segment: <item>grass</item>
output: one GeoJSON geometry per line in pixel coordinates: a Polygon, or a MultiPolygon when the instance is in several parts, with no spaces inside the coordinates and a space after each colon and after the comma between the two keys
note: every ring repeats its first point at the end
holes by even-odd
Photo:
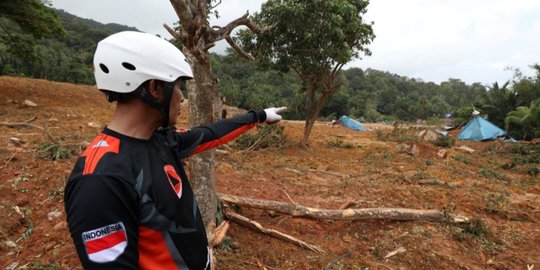
{"type": "Polygon", "coordinates": [[[471,161],[469,157],[465,156],[454,156],[453,159],[455,159],[455,160],[463,162],[463,163],[468,165],[471,164],[471,161]]]}
{"type": "Polygon", "coordinates": [[[351,143],[345,142],[340,138],[335,138],[334,140],[326,141],[325,140],[325,144],[327,147],[340,148],[344,148],[349,149],[354,148],[354,145],[351,143]]]}
{"type": "Polygon", "coordinates": [[[534,177],[538,176],[540,173],[540,166],[537,164],[540,164],[540,145],[527,145],[519,143],[515,143],[497,152],[498,155],[508,157],[510,160],[499,167],[503,169],[525,174],[534,177]]]}
{"type": "Polygon", "coordinates": [[[508,195],[504,193],[488,193],[490,194],[485,194],[482,196],[484,200],[484,210],[489,213],[498,213],[502,211],[506,208],[508,201],[508,195]]]}
{"type": "Polygon", "coordinates": [[[40,153],[38,157],[45,159],[57,160],[64,159],[68,159],[74,155],[76,154],[76,153],[75,149],[68,149],[58,144],[43,144],[36,150],[40,153]]]}
{"type": "Polygon", "coordinates": [[[497,180],[502,181],[506,183],[510,183],[511,181],[511,179],[504,174],[497,171],[491,168],[484,166],[479,169],[479,170],[480,175],[491,180],[497,180]]]}
{"type": "MultiPolygon", "coordinates": [[[[395,158],[396,154],[392,152],[390,148],[381,146],[376,146],[374,150],[372,151],[367,151],[365,155],[365,161],[368,163],[376,163],[381,161],[382,160],[386,160],[390,159],[395,158]]],[[[374,171],[379,171],[379,169],[375,167],[371,168],[371,167],[367,170],[374,171]]]]}
{"type": "Polygon", "coordinates": [[[491,232],[484,222],[484,221],[478,218],[473,218],[470,222],[456,226],[450,227],[450,231],[455,240],[462,241],[467,238],[479,239],[483,238],[487,238],[491,236],[491,232]]]}
{"type": "MultiPolygon", "coordinates": [[[[53,270],[62,269],[60,265],[57,263],[47,264],[42,262],[42,261],[38,259],[28,265],[26,269],[46,270],[53,270]]],[[[21,269],[23,268],[18,268],[21,269]]]]}
{"type": "Polygon", "coordinates": [[[379,141],[393,141],[403,143],[401,142],[418,143],[419,139],[416,135],[416,133],[413,128],[408,128],[410,129],[405,128],[397,127],[390,133],[385,133],[384,131],[380,130],[376,130],[376,136],[379,141]]]}

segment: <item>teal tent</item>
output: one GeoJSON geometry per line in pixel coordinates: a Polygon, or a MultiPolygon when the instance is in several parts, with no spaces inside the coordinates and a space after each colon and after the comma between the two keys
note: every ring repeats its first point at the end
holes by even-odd
{"type": "Polygon", "coordinates": [[[494,139],[498,137],[506,134],[507,132],[501,129],[487,120],[479,116],[476,116],[468,123],[463,127],[457,138],[463,140],[478,140],[478,141],[494,139]]]}
{"type": "Polygon", "coordinates": [[[357,131],[367,131],[367,130],[362,124],[355,120],[346,116],[342,116],[339,120],[342,125],[357,131]]]}

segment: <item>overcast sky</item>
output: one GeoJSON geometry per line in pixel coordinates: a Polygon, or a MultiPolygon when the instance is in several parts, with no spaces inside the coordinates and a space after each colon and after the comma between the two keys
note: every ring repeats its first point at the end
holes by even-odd
{"type": "MultiPolygon", "coordinates": [[[[457,78],[469,83],[480,82],[488,86],[497,81],[501,83],[512,78],[513,73],[507,67],[518,68],[526,75],[535,75],[528,65],[540,62],[540,0],[534,0],[385,0],[371,0],[365,17],[366,21],[374,21],[375,40],[369,47],[372,51],[372,56],[367,56],[349,63],[346,67],[373,68],[405,76],[439,83],[450,78],[457,78]]],[[[155,0],[52,0],[53,6],[83,18],[88,18],[104,23],[112,22],[135,27],[142,31],[171,38],[162,26],[163,22],[171,25],[178,19],[169,1],[155,0]]],[[[217,8],[221,18],[211,20],[211,25],[222,25],[241,16],[248,10],[252,13],[259,11],[263,0],[222,0],[222,4],[217,8]]],[[[217,52],[223,52],[225,43],[216,46],[217,52]]]]}

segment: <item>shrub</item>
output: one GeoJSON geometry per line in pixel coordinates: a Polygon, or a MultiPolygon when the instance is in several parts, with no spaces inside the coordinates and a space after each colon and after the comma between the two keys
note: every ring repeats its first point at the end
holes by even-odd
{"type": "Polygon", "coordinates": [[[456,156],[452,158],[455,159],[455,160],[463,162],[465,164],[470,164],[471,162],[470,158],[465,156],[456,156]]]}
{"type": "Polygon", "coordinates": [[[71,157],[75,154],[75,150],[73,149],[67,149],[64,147],[58,144],[44,144],[39,147],[38,147],[37,151],[41,154],[39,156],[40,158],[56,160],[61,159],[67,159],[71,157]]]}
{"type": "Polygon", "coordinates": [[[488,167],[483,167],[479,169],[479,173],[483,176],[489,179],[494,179],[502,181],[508,183],[512,181],[506,176],[506,175],[499,172],[488,167]]]}
{"type": "Polygon", "coordinates": [[[450,136],[439,136],[433,143],[437,146],[448,148],[451,148],[455,143],[455,139],[450,136]]]}
{"type": "Polygon", "coordinates": [[[255,134],[245,133],[235,140],[234,148],[244,150],[256,150],[268,148],[281,148],[289,146],[291,144],[289,139],[286,136],[284,132],[284,127],[279,125],[258,125],[257,128],[257,133],[255,134]]]}
{"type": "Polygon", "coordinates": [[[354,147],[354,145],[350,143],[346,143],[340,138],[335,138],[335,140],[331,141],[327,141],[326,140],[325,145],[329,147],[343,148],[347,148],[349,149],[354,147]]]}

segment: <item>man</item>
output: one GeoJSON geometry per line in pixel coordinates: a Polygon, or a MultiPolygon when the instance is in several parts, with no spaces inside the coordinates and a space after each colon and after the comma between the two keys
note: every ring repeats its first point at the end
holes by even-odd
{"type": "Polygon", "coordinates": [[[65,207],[70,231],[80,260],[84,268],[91,269],[209,269],[210,260],[204,224],[181,161],[185,158],[229,141],[261,122],[273,123],[281,120],[280,114],[285,108],[271,108],[247,113],[238,117],[195,128],[181,133],[175,131],[174,126],[180,113],[180,105],[184,99],[180,90],[185,85],[185,81],[193,78],[191,70],[183,54],[169,42],[152,35],[136,32],[121,32],[108,37],[99,42],[94,57],[95,76],[98,89],[104,92],[108,100],[117,102],[116,109],[110,122],[83,153],[76,163],[65,189],[65,207]]]}

